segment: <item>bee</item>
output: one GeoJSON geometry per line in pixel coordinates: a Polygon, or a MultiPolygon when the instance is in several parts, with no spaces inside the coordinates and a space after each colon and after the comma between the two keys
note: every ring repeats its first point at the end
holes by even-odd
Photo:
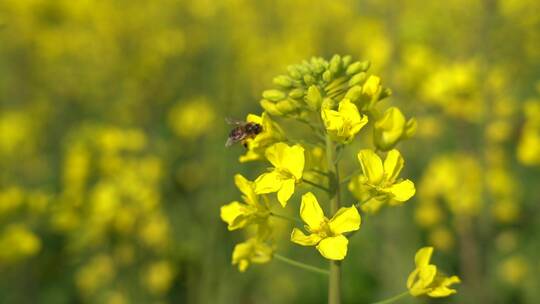
{"type": "Polygon", "coordinates": [[[227,140],[225,146],[228,147],[237,142],[241,142],[244,147],[247,148],[247,139],[253,138],[257,135],[263,131],[262,125],[253,122],[235,121],[237,120],[227,119],[227,122],[234,127],[230,132],[227,140]]]}

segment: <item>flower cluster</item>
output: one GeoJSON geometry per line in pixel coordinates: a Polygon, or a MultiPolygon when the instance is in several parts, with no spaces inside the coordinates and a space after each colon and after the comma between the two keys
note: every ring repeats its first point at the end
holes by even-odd
{"type": "MultiPolygon", "coordinates": [[[[382,81],[378,76],[368,74],[369,62],[353,61],[352,57],[335,55],[329,62],[319,57],[288,68],[288,74],[273,78],[278,88],[264,91],[260,103],[265,111],[260,115],[248,114],[246,123],[255,123],[262,127],[262,131],[256,135],[246,137],[242,142],[247,151],[239,161],[267,160],[271,166],[251,182],[240,174],[235,176],[235,184],[243,195],[243,202],[234,201],[221,207],[221,219],[228,224],[228,230],[246,229],[250,235],[246,241],[236,245],[232,255],[232,262],[242,273],[252,264],[266,263],[275,258],[283,261],[292,262],[278,253],[284,248],[278,248],[274,241],[273,220],[289,220],[295,223],[304,223],[304,229],[292,228],[290,242],[303,246],[315,247],[322,257],[331,261],[341,261],[348,256],[349,239],[361,227],[361,213],[375,213],[385,206],[401,206],[415,194],[415,185],[411,180],[400,177],[405,163],[403,156],[396,147],[400,142],[414,135],[417,126],[416,119],[407,119],[397,107],[382,108],[380,101],[390,95],[390,90],[382,86],[382,81]],[[339,163],[353,143],[369,141],[373,144],[356,152],[358,163],[348,167],[349,178],[341,178],[341,171],[346,168],[339,163]],[[293,139],[293,135],[300,132],[282,127],[280,121],[289,126],[295,123],[306,128],[302,140],[293,139]],[[350,202],[342,207],[341,185],[348,183],[348,190],[357,201],[350,202]],[[290,208],[297,200],[295,194],[307,188],[312,190],[302,193],[299,208],[290,208]],[[301,219],[285,214],[297,211],[301,219]],[[365,132],[369,125],[374,132],[365,132]]],[[[436,269],[426,261],[416,266],[425,267],[418,271],[423,281],[408,284],[412,295],[442,296],[452,294],[441,292],[433,276],[430,280],[423,273],[436,269]]],[[[446,286],[456,281],[443,282],[441,286],[446,286]]],[[[415,281],[415,273],[408,281],[415,281]]],[[[304,265],[308,270],[314,267],[304,265]]]]}

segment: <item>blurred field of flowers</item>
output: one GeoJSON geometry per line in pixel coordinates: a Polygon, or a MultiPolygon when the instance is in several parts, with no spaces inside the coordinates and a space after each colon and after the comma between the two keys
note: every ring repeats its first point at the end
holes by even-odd
{"type": "MultiPolygon", "coordinates": [[[[459,294],[436,303],[538,303],[540,299],[540,193],[540,66],[540,2],[535,0],[363,1],[286,1],[206,0],[174,1],[2,0],[0,10],[0,303],[325,303],[326,280],[275,262],[240,273],[231,264],[230,251],[242,236],[229,233],[219,217],[219,207],[239,197],[231,177],[238,172],[251,177],[266,166],[256,162],[238,166],[238,158],[245,152],[241,146],[224,147],[229,130],[224,117],[243,119],[247,113],[261,114],[261,92],[271,86],[273,76],[286,72],[286,66],[312,56],[330,57],[336,52],[372,62],[372,69],[392,91],[391,104],[399,105],[406,117],[417,117],[417,135],[399,146],[407,161],[405,172],[417,185],[417,194],[403,206],[389,210],[383,209],[350,245],[355,255],[348,258],[345,270],[344,303],[368,303],[403,289],[415,250],[424,245],[435,246],[443,268],[463,278],[459,294]]],[[[292,246],[285,238],[278,243],[291,256],[318,264],[321,258],[314,251],[292,246]]]]}

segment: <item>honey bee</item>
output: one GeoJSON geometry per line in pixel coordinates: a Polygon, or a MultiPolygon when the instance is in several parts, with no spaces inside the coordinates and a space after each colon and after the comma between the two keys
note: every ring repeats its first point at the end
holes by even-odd
{"type": "Polygon", "coordinates": [[[257,135],[263,131],[262,125],[252,122],[248,122],[238,121],[230,119],[227,119],[227,122],[232,125],[235,126],[230,132],[227,140],[225,146],[228,147],[237,142],[241,142],[243,146],[247,148],[247,139],[253,138],[257,135]]]}

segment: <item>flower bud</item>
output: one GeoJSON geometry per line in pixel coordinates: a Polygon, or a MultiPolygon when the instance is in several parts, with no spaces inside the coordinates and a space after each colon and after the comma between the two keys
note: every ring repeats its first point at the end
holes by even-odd
{"type": "Polygon", "coordinates": [[[326,71],[322,74],[322,77],[325,82],[330,82],[333,78],[332,72],[328,70],[326,71]]]}
{"type": "Polygon", "coordinates": [[[297,105],[295,104],[293,100],[289,99],[285,99],[276,103],[276,108],[282,113],[287,114],[292,112],[297,109],[297,105]]]}
{"type": "Polygon", "coordinates": [[[404,116],[398,108],[394,107],[390,107],[385,112],[382,117],[375,122],[374,127],[374,139],[376,147],[384,151],[390,150],[392,148],[402,139],[407,138],[409,134],[412,136],[416,129],[416,120],[412,119],[406,123],[404,116]]]}
{"type": "Polygon", "coordinates": [[[348,85],[351,87],[358,85],[362,83],[366,80],[367,75],[365,72],[361,72],[350,78],[348,85]]]}
{"type": "Polygon", "coordinates": [[[284,88],[288,88],[292,86],[293,80],[289,77],[285,75],[282,75],[278,76],[273,79],[273,83],[284,88]]]}
{"type": "Polygon", "coordinates": [[[316,82],[315,78],[311,75],[309,74],[305,74],[303,78],[306,85],[311,85],[315,83],[316,82]]]}
{"type": "Polygon", "coordinates": [[[290,66],[286,68],[288,69],[289,74],[293,79],[297,79],[298,80],[302,78],[302,75],[295,66],[290,66]]]}
{"type": "Polygon", "coordinates": [[[362,88],[362,93],[371,97],[372,97],[379,93],[381,89],[381,80],[378,76],[370,75],[366,82],[364,84],[362,88]]]}
{"type": "Polygon", "coordinates": [[[278,116],[280,116],[284,114],[278,110],[275,103],[265,99],[262,99],[260,102],[261,107],[268,113],[271,115],[278,116]]]}
{"type": "Polygon", "coordinates": [[[362,63],[360,62],[355,62],[347,67],[346,74],[348,75],[352,75],[357,73],[361,71],[362,71],[362,63]]]}
{"type": "Polygon", "coordinates": [[[330,64],[329,69],[333,74],[337,74],[340,72],[342,63],[341,58],[339,55],[334,55],[330,61],[330,64]]]}
{"type": "Polygon", "coordinates": [[[320,92],[317,86],[313,85],[309,87],[309,88],[305,98],[306,103],[311,110],[317,110],[321,105],[322,101],[322,97],[320,92]]]}
{"type": "Polygon", "coordinates": [[[359,101],[358,100],[362,94],[362,87],[357,85],[352,87],[347,91],[347,92],[344,98],[350,99],[353,102],[359,101]]]}
{"type": "Polygon", "coordinates": [[[302,98],[304,95],[304,90],[298,88],[290,91],[288,96],[295,99],[302,98]]]}
{"type": "Polygon", "coordinates": [[[284,99],[286,95],[285,94],[285,93],[279,90],[267,90],[262,93],[263,98],[267,99],[271,101],[278,101],[284,99]]]}

